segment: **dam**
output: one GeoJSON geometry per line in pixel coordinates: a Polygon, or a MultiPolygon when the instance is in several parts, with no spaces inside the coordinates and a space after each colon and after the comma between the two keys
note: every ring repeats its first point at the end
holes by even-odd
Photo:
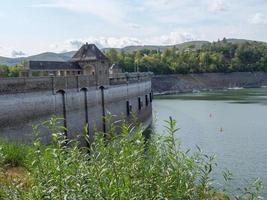
{"type": "MultiPolygon", "coordinates": [[[[59,124],[65,127],[65,135],[68,139],[72,139],[82,135],[85,127],[88,129],[89,138],[93,138],[95,131],[107,131],[106,116],[111,115],[113,121],[127,120],[128,122],[137,121],[142,124],[145,129],[152,121],[152,106],[151,73],[122,73],[117,69],[113,68],[109,59],[93,44],[86,43],[77,52],[70,61],[66,62],[42,61],[29,61],[25,63],[20,73],[20,77],[12,78],[0,78],[0,137],[23,142],[32,142],[33,134],[32,126],[46,121],[52,117],[60,118],[63,123],[59,124]]],[[[51,136],[44,130],[42,130],[41,138],[43,142],[50,142],[51,136]]]]}
{"type": "MultiPolygon", "coordinates": [[[[144,126],[148,126],[152,120],[152,111],[151,74],[147,73],[131,73],[127,74],[117,74],[110,77],[110,84],[105,86],[99,85],[95,85],[95,80],[93,76],[46,77],[7,78],[0,80],[0,137],[18,141],[27,142],[31,141],[33,136],[32,125],[37,124],[49,119],[52,115],[64,119],[64,125],[68,130],[68,138],[73,138],[82,133],[84,127],[88,124],[90,135],[94,134],[95,130],[105,131],[105,122],[102,118],[110,113],[115,120],[119,120],[124,118],[130,121],[133,113],[136,117],[144,126]]],[[[45,143],[50,140],[50,135],[44,134],[42,139],[45,143]]]]}

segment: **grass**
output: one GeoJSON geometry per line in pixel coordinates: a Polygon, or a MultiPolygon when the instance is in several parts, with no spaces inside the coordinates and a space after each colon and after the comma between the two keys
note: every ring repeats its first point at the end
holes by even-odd
{"type": "MultiPolygon", "coordinates": [[[[170,118],[165,127],[169,134],[165,137],[161,137],[157,135],[152,135],[149,141],[145,141],[140,127],[131,125],[123,122],[120,126],[121,133],[118,135],[112,131],[117,129],[116,124],[110,124],[108,133],[97,133],[93,143],[88,147],[80,148],[78,141],[68,141],[64,136],[64,127],[60,127],[58,119],[52,119],[34,128],[36,134],[36,138],[33,146],[29,147],[31,150],[23,152],[25,147],[21,144],[14,148],[19,161],[10,151],[3,151],[6,147],[2,148],[0,159],[7,163],[14,163],[7,166],[21,166],[28,171],[19,170],[18,177],[26,178],[19,181],[10,181],[4,184],[0,185],[0,198],[5,199],[25,199],[29,200],[42,199],[53,199],[57,200],[74,199],[100,199],[114,199],[123,200],[134,199],[138,200],[155,199],[207,200],[225,200],[229,198],[223,188],[214,188],[211,174],[215,165],[214,156],[210,156],[203,154],[200,150],[193,155],[183,151],[181,147],[181,143],[175,139],[175,135],[178,130],[176,127],[176,122],[170,118]],[[50,129],[52,137],[52,145],[44,147],[39,140],[39,127],[50,129]],[[11,159],[6,159],[8,153],[11,159]],[[30,163],[28,159],[24,160],[23,158],[30,158],[30,163]]],[[[261,198],[259,196],[261,188],[261,182],[257,181],[232,197],[239,200],[245,199],[254,200],[261,198]]],[[[229,174],[224,173],[225,181],[230,180],[229,174]]],[[[7,171],[1,173],[7,173],[7,171]]]]}
{"type": "Polygon", "coordinates": [[[28,146],[23,144],[2,140],[0,140],[0,148],[2,156],[1,155],[0,163],[6,167],[19,167],[17,166],[23,167],[27,167],[28,163],[27,156],[29,155],[29,151],[31,151],[31,148],[28,146]]]}

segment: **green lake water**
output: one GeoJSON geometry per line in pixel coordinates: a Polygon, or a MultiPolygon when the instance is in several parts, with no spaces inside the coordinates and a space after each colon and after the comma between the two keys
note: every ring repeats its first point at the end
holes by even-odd
{"type": "Polygon", "coordinates": [[[154,129],[160,134],[165,134],[163,129],[163,120],[167,120],[171,115],[176,121],[180,129],[176,137],[182,140],[183,149],[189,149],[196,150],[196,145],[200,146],[205,153],[212,154],[216,154],[218,166],[214,173],[216,180],[216,185],[220,187],[219,182],[222,182],[222,176],[220,171],[228,169],[234,174],[234,179],[231,183],[228,189],[231,191],[239,187],[243,187],[254,178],[260,177],[265,187],[263,191],[263,195],[267,200],[267,88],[260,88],[256,89],[245,89],[221,91],[205,92],[190,94],[173,95],[156,97],[153,102],[154,116],[154,129]]]}

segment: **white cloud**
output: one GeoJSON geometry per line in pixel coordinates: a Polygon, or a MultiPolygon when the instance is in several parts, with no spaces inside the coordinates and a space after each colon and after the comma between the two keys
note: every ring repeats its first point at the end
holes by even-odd
{"type": "Polygon", "coordinates": [[[69,40],[67,43],[71,48],[78,49],[84,44],[84,42],[80,40],[69,40]]]}
{"type": "Polygon", "coordinates": [[[11,56],[14,57],[23,57],[27,55],[27,54],[22,51],[13,50],[11,53],[11,56]]]}
{"type": "Polygon", "coordinates": [[[94,15],[112,23],[117,23],[123,21],[124,17],[127,13],[126,8],[127,6],[123,4],[121,0],[96,0],[98,1],[92,0],[52,0],[51,3],[36,4],[31,7],[57,8],[59,8],[64,9],[75,12],[82,13],[88,13],[94,15]]]}
{"type": "Polygon", "coordinates": [[[249,20],[250,23],[253,24],[258,24],[256,25],[263,24],[267,24],[267,15],[266,15],[262,13],[257,13],[253,15],[249,20]]]}
{"type": "Polygon", "coordinates": [[[223,1],[225,0],[211,0],[209,6],[209,10],[215,12],[221,11],[225,11],[227,10],[227,6],[225,2],[223,1]]]}
{"type": "Polygon", "coordinates": [[[192,33],[186,32],[175,31],[168,34],[152,38],[153,39],[149,39],[145,42],[152,44],[163,45],[172,45],[181,43],[189,41],[196,40],[196,38],[192,33]]]}
{"type": "Polygon", "coordinates": [[[12,57],[14,58],[27,56],[28,55],[24,52],[19,50],[14,50],[16,49],[12,47],[0,46],[0,56],[8,57],[12,57]]]}
{"type": "Polygon", "coordinates": [[[141,40],[141,39],[136,38],[132,37],[91,37],[80,39],[71,39],[67,40],[60,44],[55,44],[50,46],[50,50],[52,51],[59,52],[63,52],[75,50],[79,49],[81,46],[87,42],[96,44],[99,48],[122,48],[128,46],[132,46],[149,44],[160,45],[172,45],[188,41],[196,40],[197,38],[192,34],[188,32],[176,31],[168,34],[152,37],[145,38],[141,40]]]}
{"type": "Polygon", "coordinates": [[[128,26],[130,29],[141,29],[141,26],[137,24],[133,23],[129,23],[128,26]]]}
{"type": "Polygon", "coordinates": [[[9,53],[11,52],[7,52],[7,49],[5,47],[1,46],[0,47],[0,56],[2,56],[6,57],[11,55],[9,53]]]}
{"type": "Polygon", "coordinates": [[[144,0],[143,7],[144,5],[147,9],[162,10],[160,11],[164,10],[168,10],[177,8],[182,5],[182,4],[187,1],[181,0],[146,0],[145,2],[144,0]]]}
{"type": "Polygon", "coordinates": [[[57,44],[53,45],[50,46],[51,50],[52,51],[61,52],[75,50],[79,49],[81,46],[87,42],[96,44],[99,48],[105,48],[109,47],[116,48],[121,48],[126,46],[137,45],[141,45],[143,44],[142,41],[136,38],[130,37],[87,37],[89,38],[79,39],[71,39],[67,40],[61,44],[57,44]]]}

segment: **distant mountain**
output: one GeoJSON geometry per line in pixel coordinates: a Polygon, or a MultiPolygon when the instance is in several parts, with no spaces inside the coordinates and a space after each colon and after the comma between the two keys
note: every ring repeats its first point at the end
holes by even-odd
{"type": "Polygon", "coordinates": [[[3,65],[13,66],[22,62],[25,58],[13,58],[1,57],[0,55],[0,64],[3,65]]]}
{"type": "MultiPolygon", "coordinates": [[[[34,61],[67,61],[71,59],[76,52],[77,51],[69,51],[71,52],[59,53],[48,52],[40,54],[27,57],[15,58],[0,57],[0,64],[11,66],[18,64],[19,64],[23,61],[33,60],[34,61]]],[[[186,42],[179,44],[174,45],[158,46],[154,45],[134,46],[129,46],[122,48],[114,48],[118,51],[121,52],[131,53],[135,51],[146,49],[151,50],[157,50],[162,51],[168,48],[172,48],[174,47],[180,50],[184,50],[189,48],[194,49],[199,49],[205,44],[211,43],[207,41],[189,41],[191,42],[186,42]]],[[[250,41],[252,40],[236,39],[227,39],[227,41],[236,44],[242,43],[248,41],[252,42],[250,41]]],[[[104,52],[110,49],[111,48],[106,48],[101,50],[105,51],[104,52]]],[[[266,44],[267,46],[267,43],[263,42],[260,42],[266,44]]]]}
{"type": "MultiPolygon", "coordinates": [[[[122,48],[115,48],[117,51],[122,52],[131,53],[135,51],[146,49],[151,50],[157,50],[162,51],[166,49],[175,47],[176,49],[183,50],[188,49],[188,48],[196,50],[201,49],[203,45],[211,43],[212,42],[206,41],[189,41],[191,42],[186,42],[179,44],[174,45],[158,46],[151,45],[137,46],[129,46],[122,48]]],[[[253,42],[252,40],[238,39],[226,39],[228,43],[229,42],[234,44],[238,44],[246,42],[253,42]]],[[[105,51],[106,51],[110,49],[112,48],[106,48],[102,50],[105,51]]],[[[267,45],[267,43],[258,41],[255,42],[263,43],[267,45]]]]}
{"type": "MultiPolygon", "coordinates": [[[[115,48],[116,50],[121,52],[132,53],[132,52],[145,49],[150,50],[155,50],[162,51],[166,49],[174,47],[181,50],[188,49],[186,48],[193,47],[195,49],[199,49],[205,44],[210,43],[207,41],[191,41],[189,42],[182,43],[180,44],[172,45],[158,46],[154,45],[134,46],[129,46],[122,48],[115,48]]],[[[106,48],[102,50],[105,51],[106,51],[110,49],[112,48],[106,48]]]]}
{"type": "Polygon", "coordinates": [[[0,57],[0,64],[11,66],[22,63],[22,61],[26,61],[30,60],[35,61],[67,61],[77,52],[75,51],[70,51],[72,52],[59,53],[47,52],[36,55],[31,56],[27,57],[14,58],[0,57]]]}

